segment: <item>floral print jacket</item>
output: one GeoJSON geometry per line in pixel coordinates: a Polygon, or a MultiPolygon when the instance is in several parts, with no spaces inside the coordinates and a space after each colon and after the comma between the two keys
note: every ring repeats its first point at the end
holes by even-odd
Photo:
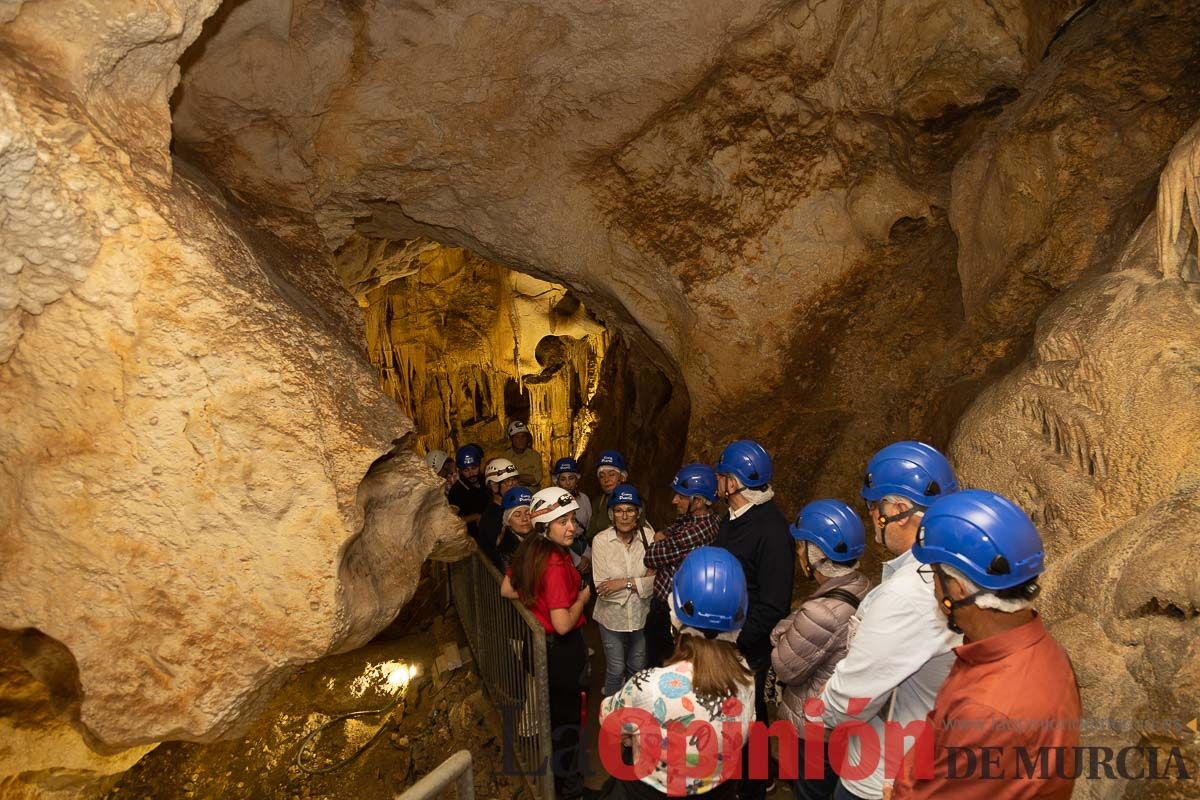
{"type": "Polygon", "coordinates": [[[640,779],[659,791],[672,796],[703,795],[727,778],[736,776],[741,749],[754,714],[754,679],[740,687],[736,696],[719,697],[696,694],[692,686],[693,670],[692,662],[682,661],[660,668],[644,670],[631,677],[621,691],[605,700],[600,710],[601,724],[610,730],[619,724],[626,733],[633,733],[635,764],[643,746],[650,747],[651,736],[657,737],[659,756],[653,770],[640,779]],[[693,775],[702,758],[713,763],[713,769],[706,775],[693,775]],[[617,720],[604,725],[609,716],[630,708],[650,714],[618,714],[617,720]],[[725,734],[738,732],[738,741],[725,744],[725,734]],[[657,730],[647,730],[651,716],[658,724],[657,730]],[[697,722],[709,724],[696,727],[697,722]]]}

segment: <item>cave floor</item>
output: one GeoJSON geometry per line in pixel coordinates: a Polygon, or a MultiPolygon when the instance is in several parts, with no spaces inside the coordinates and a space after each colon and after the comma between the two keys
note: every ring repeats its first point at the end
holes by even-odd
{"type": "Polygon", "coordinates": [[[445,585],[433,585],[428,566],[415,598],[389,628],[364,648],[308,664],[285,682],[243,738],[209,744],[170,742],[158,746],[127,772],[106,796],[109,800],[192,798],[332,798],[389,800],[461,748],[473,753],[477,797],[505,799],[531,796],[520,777],[499,774],[502,761],[499,716],[488,699],[469,659],[471,655],[452,608],[445,608],[445,585]],[[383,726],[387,728],[367,750],[341,768],[322,774],[307,774],[296,765],[300,739],[341,712],[384,707],[394,696],[386,690],[388,671],[417,664],[417,675],[402,689],[406,697],[383,715],[349,720],[322,733],[306,748],[305,764],[321,768],[351,754],[383,726]],[[434,660],[450,643],[456,644],[466,665],[438,676],[434,660]]]}

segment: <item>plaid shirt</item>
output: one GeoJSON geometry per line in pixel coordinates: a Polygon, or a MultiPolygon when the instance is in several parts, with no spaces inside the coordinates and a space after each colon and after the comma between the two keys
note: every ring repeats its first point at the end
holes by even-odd
{"type": "Polygon", "coordinates": [[[653,592],[655,598],[668,603],[671,592],[673,577],[676,570],[690,552],[700,546],[711,544],[717,535],[719,527],[719,515],[710,513],[703,516],[683,515],[663,530],[664,538],[649,545],[644,558],[645,566],[656,570],[653,592]]]}

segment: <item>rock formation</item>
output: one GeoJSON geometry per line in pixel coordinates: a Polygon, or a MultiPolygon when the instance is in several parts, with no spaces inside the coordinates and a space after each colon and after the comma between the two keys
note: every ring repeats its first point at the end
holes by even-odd
{"type": "MultiPolygon", "coordinates": [[[[454,292],[526,291],[512,281],[552,281],[591,310],[613,336],[594,386],[591,445],[636,447],[641,484],[665,484],[686,434],[688,455],[708,458],[732,436],[763,437],[780,463],[779,495],[790,512],[814,496],[854,496],[865,457],[886,441],[913,436],[951,447],[967,483],[1010,493],[1038,519],[1051,551],[1045,610],[1077,661],[1089,715],[1116,715],[1132,708],[1187,719],[1194,714],[1196,590],[1185,518],[1197,501],[1197,292],[1200,17],[1186,0],[866,0],[716,0],[700,14],[681,0],[522,4],[293,0],[88,4],[86,14],[58,0],[1,3],[0,170],[5,192],[0,275],[0,428],[4,627],[34,627],[65,645],[79,666],[82,725],[110,744],[216,736],[233,728],[285,665],[363,641],[403,603],[421,559],[457,536],[429,476],[402,443],[364,475],[391,440],[412,431],[425,447],[447,443],[472,426],[438,414],[451,374],[414,385],[412,367],[449,345],[455,365],[475,340],[450,341],[414,308],[422,277],[453,277],[454,292]],[[366,353],[419,422],[419,431],[375,387],[366,353]],[[183,74],[173,97],[174,170],[164,143],[177,59],[183,74]],[[76,35],[54,48],[51,21],[76,35]],[[365,323],[345,285],[369,308],[365,323]]],[[[537,337],[514,334],[501,319],[517,382],[538,370],[537,337]]],[[[600,336],[594,320],[571,317],[571,339],[600,336]]],[[[1180,733],[1140,732],[1146,741],[1182,741],[1180,733]]],[[[489,351],[491,374],[509,353],[489,351]]]]}
{"type": "Polygon", "coordinates": [[[173,39],[158,78],[147,74],[155,45],[139,50],[103,25],[92,31],[134,61],[111,67],[104,92],[76,84],[107,50],[74,59],[41,58],[35,34],[58,15],[86,27],[59,3],[26,3],[4,32],[20,54],[5,53],[0,71],[0,172],[4,179],[3,344],[0,357],[0,626],[35,630],[61,645],[62,668],[74,674],[75,720],[95,744],[122,746],[171,738],[211,739],[235,731],[293,665],[363,642],[391,620],[416,587],[412,576],[429,554],[454,551],[463,531],[442,500],[437,479],[410,453],[400,475],[360,485],[372,462],[413,427],[379,390],[361,346],[362,318],[335,281],[329,255],[291,242],[288,247],[239,221],[250,215],[229,204],[206,180],[184,169],[171,173],[165,149],[170,70],[205,11],[182,13],[183,29],[143,32],[151,17],[137,13],[114,30],[173,39]],[[376,520],[371,510],[384,502],[390,520],[376,520]],[[155,159],[142,156],[160,134],[155,159]]]}
{"type": "MultiPolygon", "coordinates": [[[[1042,606],[1072,657],[1091,718],[1117,722],[1092,732],[1089,740],[1117,747],[1143,740],[1189,745],[1193,738],[1184,725],[1199,702],[1197,637],[1200,632],[1200,570],[1193,516],[1200,508],[1200,406],[1195,399],[1200,380],[1200,284],[1183,282],[1171,268],[1164,277],[1157,260],[1155,219],[1145,223],[1109,273],[1078,282],[1041,317],[1031,357],[1015,371],[983,393],[960,424],[950,453],[968,485],[990,487],[1011,497],[1032,515],[1047,543],[1050,565],[1042,606]],[[1129,730],[1117,726],[1122,720],[1151,720],[1129,730]]],[[[1120,796],[1111,784],[1090,796],[1120,796]]]]}
{"type": "Polygon", "coordinates": [[[415,421],[423,447],[451,452],[461,443],[480,442],[490,454],[509,447],[506,431],[510,412],[529,424],[535,447],[543,454],[543,472],[547,475],[555,459],[580,454],[587,447],[600,414],[595,405],[609,342],[607,330],[564,288],[496,265],[460,248],[448,248],[420,238],[403,244],[354,236],[338,253],[338,273],[365,310],[368,354],[383,377],[384,388],[415,421]]]}

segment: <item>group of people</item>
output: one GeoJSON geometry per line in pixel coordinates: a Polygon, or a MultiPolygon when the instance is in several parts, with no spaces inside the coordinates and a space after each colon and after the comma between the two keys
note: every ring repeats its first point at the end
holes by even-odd
{"type": "MultiPolygon", "coordinates": [[[[812,501],[791,525],[774,500],[772,460],[759,443],[741,439],[728,445],[715,465],[689,464],[670,483],[676,519],[659,532],[652,529],[621,452],[605,451],[595,467],[601,492],[593,502],[579,490],[580,465],[570,457],[555,462],[551,486],[535,491],[534,475],[505,454],[482,465],[483,451],[471,444],[457,450],[447,496],[467,523],[485,555],[504,573],[501,594],[528,607],[546,630],[556,791],[561,798],[582,796],[579,755],[580,693],[586,677],[587,651],[582,632],[589,613],[598,628],[606,663],[601,718],[631,708],[644,709],[659,723],[663,746],[650,772],[614,788],[632,799],[702,794],[712,797],[762,798],[774,782],[771,775],[748,775],[751,722],[769,722],[768,697],[775,700],[778,718],[801,731],[823,728],[824,737],[800,736],[796,763],[778,765],[796,797],[840,800],[932,797],[1070,797],[1073,780],[1060,774],[1024,775],[1017,760],[1041,748],[1077,746],[1080,699],[1071,663],[1032,607],[1045,561],[1041,540],[1030,518],[1007,498],[982,490],[962,490],[945,456],[922,442],[900,442],[881,449],[867,464],[861,493],[877,542],[893,555],[876,586],[858,567],[866,546],[866,528],[852,507],[836,498],[812,501]],[[711,721],[719,739],[732,727],[741,732],[740,771],[719,759],[704,775],[694,738],[682,760],[664,744],[671,724],[711,721]],[[967,749],[988,761],[984,776],[949,762],[967,749]],[[817,588],[793,610],[796,566],[817,588]],[[914,746],[914,722],[926,724],[933,750],[914,746]],[[838,739],[832,732],[850,722],[858,733],[838,739]],[[909,733],[893,746],[895,729],[909,733]]],[[[531,452],[529,440],[514,443],[510,452],[531,452]]],[[[635,761],[643,731],[630,739],[635,761]]],[[[528,438],[524,424],[508,431],[528,438]]]]}

